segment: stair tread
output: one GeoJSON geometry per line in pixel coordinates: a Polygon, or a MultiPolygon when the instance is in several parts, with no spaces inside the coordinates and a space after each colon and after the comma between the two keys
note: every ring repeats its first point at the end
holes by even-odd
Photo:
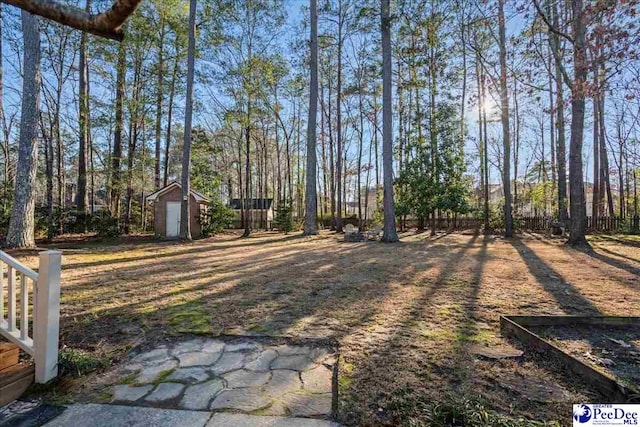
{"type": "Polygon", "coordinates": [[[35,366],[32,364],[28,364],[20,363],[0,370],[0,387],[15,381],[21,378],[29,375],[33,375],[35,371],[35,366]]]}

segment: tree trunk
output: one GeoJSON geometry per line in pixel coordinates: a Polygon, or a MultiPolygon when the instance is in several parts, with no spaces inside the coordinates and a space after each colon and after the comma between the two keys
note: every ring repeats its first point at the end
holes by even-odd
{"type": "Polygon", "coordinates": [[[397,242],[399,239],[396,231],[395,220],[395,213],[393,179],[393,139],[392,106],[392,69],[391,46],[391,38],[390,29],[391,25],[390,10],[390,0],[381,0],[381,33],[383,64],[383,174],[384,196],[383,204],[384,208],[384,229],[382,241],[387,242],[397,242]]]}
{"type": "Polygon", "coordinates": [[[175,93],[175,89],[178,71],[179,63],[178,47],[176,43],[176,49],[170,88],[167,117],[167,124],[165,144],[165,149],[163,171],[163,186],[168,186],[168,178],[169,160],[172,124],[173,106],[175,93]]]}
{"type": "Polygon", "coordinates": [[[514,75],[513,102],[514,100],[514,145],[513,162],[514,174],[513,202],[514,210],[518,213],[519,198],[518,197],[518,168],[520,149],[520,116],[518,98],[517,80],[514,75]]]}
{"type": "Polygon", "coordinates": [[[120,200],[122,191],[121,172],[122,148],[122,135],[124,123],[123,112],[125,83],[126,75],[126,48],[124,42],[118,46],[118,58],[116,76],[115,120],[113,152],[111,158],[111,186],[110,209],[112,215],[120,220],[120,200]]]}
{"type": "MultiPolygon", "coordinates": [[[[363,93],[364,89],[362,86],[362,79],[359,83],[359,93],[358,97],[359,101],[359,123],[360,127],[358,143],[357,175],[356,191],[358,215],[358,223],[359,231],[364,231],[365,225],[363,222],[362,207],[362,195],[361,180],[362,162],[364,138],[364,116],[363,93]]],[[[366,196],[366,190],[365,192],[365,198],[366,196]]]]}
{"type": "Polygon", "coordinates": [[[311,18],[310,39],[310,47],[311,51],[310,62],[310,85],[309,114],[307,126],[307,148],[305,204],[304,235],[313,235],[317,234],[317,205],[316,182],[317,157],[316,148],[317,143],[316,134],[317,107],[318,101],[318,46],[317,23],[317,0],[310,0],[310,14],[311,18]]]}
{"type": "MultiPolygon", "coordinates": [[[[9,174],[10,153],[9,146],[9,135],[6,118],[4,110],[4,93],[3,86],[4,82],[3,77],[3,61],[0,61],[0,126],[2,126],[3,136],[2,144],[3,156],[3,179],[6,186],[10,183],[9,174]]],[[[0,58],[4,58],[3,53],[2,9],[2,5],[0,2],[0,58]]]]}
{"type": "Polygon", "coordinates": [[[592,222],[594,229],[598,230],[598,219],[601,213],[600,184],[600,166],[599,161],[600,161],[599,138],[599,121],[598,116],[599,104],[597,98],[597,94],[594,94],[593,99],[593,180],[592,207],[591,217],[592,215],[592,222]]]}
{"type": "Polygon", "coordinates": [[[337,141],[336,163],[337,199],[336,232],[343,233],[342,208],[343,165],[342,144],[343,146],[342,135],[342,120],[341,116],[342,110],[342,58],[343,36],[343,25],[344,23],[342,5],[342,0],[338,0],[338,18],[337,63],[336,113],[337,141]]]}
{"type": "Polygon", "coordinates": [[[155,135],[155,147],[154,170],[154,183],[156,189],[160,188],[161,182],[160,172],[161,142],[162,124],[161,126],[162,116],[163,93],[164,75],[164,52],[165,26],[164,19],[161,17],[160,28],[160,36],[158,48],[158,59],[156,99],[156,112],[155,135]]]}
{"type": "MultiPolygon", "coordinates": [[[[568,218],[567,207],[567,189],[565,128],[564,105],[564,89],[561,66],[561,58],[560,51],[555,57],[555,68],[556,98],[556,114],[557,142],[556,156],[558,212],[559,219],[563,222],[568,218]]],[[[553,44],[550,49],[560,50],[559,35],[550,31],[550,40],[553,44]]],[[[553,24],[555,28],[559,28],[559,12],[555,5],[552,10],[553,16],[553,24]]]]}
{"type": "Polygon", "coordinates": [[[34,197],[33,192],[36,178],[38,150],[37,133],[40,104],[40,86],[41,82],[40,65],[40,44],[39,19],[24,10],[21,14],[24,39],[23,68],[24,73],[21,109],[20,134],[18,152],[18,163],[15,181],[14,201],[6,241],[7,246],[13,248],[35,247],[34,230],[34,197]]]}
{"type": "Polygon", "coordinates": [[[54,237],[53,218],[53,159],[54,155],[53,150],[53,143],[52,141],[53,127],[50,122],[49,131],[45,131],[45,124],[41,118],[40,122],[40,126],[42,133],[45,155],[46,190],[47,222],[47,240],[51,241],[54,237]]]}
{"type": "Polygon", "coordinates": [[[570,211],[571,222],[569,244],[575,247],[582,247],[591,248],[585,237],[586,229],[586,209],[584,191],[582,156],[584,129],[585,101],[585,91],[587,72],[585,51],[586,45],[583,0],[571,0],[572,13],[572,28],[574,45],[573,47],[574,79],[572,87],[572,101],[571,134],[569,150],[569,177],[570,211]]]}
{"type": "Polygon", "coordinates": [[[505,237],[513,237],[513,232],[511,185],[510,169],[511,159],[511,149],[509,119],[509,101],[507,89],[506,41],[506,26],[504,12],[504,0],[498,0],[498,8],[500,56],[500,86],[501,108],[501,116],[503,140],[503,187],[505,200],[504,209],[505,237]]]}
{"type": "MultiPolygon", "coordinates": [[[[83,214],[87,213],[88,209],[87,176],[89,144],[88,102],[88,69],[87,52],[88,34],[83,32],[81,35],[79,63],[79,138],[78,161],[78,170],[76,199],[75,202],[77,211],[83,214]]],[[[90,13],[90,1],[86,1],[86,11],[90,13]]]]}
{"type": "Polygon", "coordinates": [[[192,128],[193,93],[194,79],[195,51],[196,14],[197,4],[197,0],[190,0],[189,17],[189,34],[187,58],[187,81],[186,96],[184,137],[181,178],[181,189],[182,193],[181,208],[180,235],[182,240],[192,240],[190,225],[191,212],[190,205],[190,171],[192,128]]]}

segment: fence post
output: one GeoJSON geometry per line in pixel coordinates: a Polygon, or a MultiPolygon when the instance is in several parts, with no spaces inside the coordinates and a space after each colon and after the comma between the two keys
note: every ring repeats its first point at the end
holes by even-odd
{"type": "Polygon", "coordinates": [[[36,383],[45,383],[57,376],[60,306],[60,285],[61,263],[61,251],[46,251],[40,253],[38,279],[36,286],[35,299],[36,306],[34,313],[37,320],[34,327],[35,366],[36,370],[35,377],[36,383]]]}

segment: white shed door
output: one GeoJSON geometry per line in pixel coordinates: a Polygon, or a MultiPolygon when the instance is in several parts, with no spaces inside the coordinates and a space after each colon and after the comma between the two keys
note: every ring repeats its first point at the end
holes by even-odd
{"type": "Polygon", "coordinates": [[[166,209],[166,237],[178,237],[180,229],[181,207],[181,202],[167,202],[166,209]]]}

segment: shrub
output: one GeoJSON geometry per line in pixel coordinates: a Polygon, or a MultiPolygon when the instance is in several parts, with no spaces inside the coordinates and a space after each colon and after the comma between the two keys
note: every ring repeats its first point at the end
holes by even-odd
{"type": "Polygon", "coordinates": [[[118,219],[112,216],[111,212],[107,210],[101,210],[94,213],[94,214],[90,219],[90,226],[91,230],[96,232],[99,237],[116,237],[120,235],[120,231],[118,221],[118,219]]]}
{"type": "Polygon", "coordinates": [[[86,352],[69,348],[63,348],[59,353],[59,358],[58,365],[61,376],[79,377],[98,369],[103,369],[109,366],[109,360],[106,358],[98,358],[86,352]]]}
{"type": "Polygon", "coordinates": [[[230,208],[226,206],[218,200],[215,200],[207,204],[207,210],[200,210],[199,222],[201,229],[201,237],[208,237],[220,232],[229,227],[234,219],[234,211],[230,208]]]}
{"type": "Polygon", "coordinates": [[[286,234],[294,230],[294,225],[292,215],[292,210],[289,204],[285,201],[283,201],[276,213],[273,223],[274,227],[286,234]]]}

